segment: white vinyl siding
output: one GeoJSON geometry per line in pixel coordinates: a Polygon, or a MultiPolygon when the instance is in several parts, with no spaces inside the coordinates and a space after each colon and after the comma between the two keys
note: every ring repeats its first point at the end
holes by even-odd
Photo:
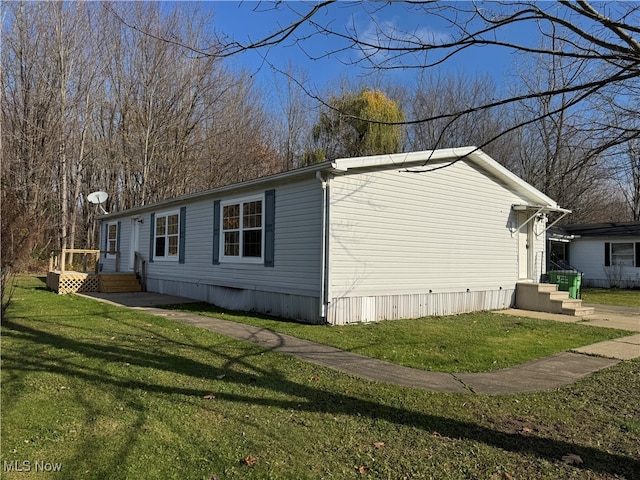
{"type": "Polygon", "coordinates": [[[634,244],[640,241],[640,237],[632,236],[630,237],[586,237],[573,239],[569,246],[569,263],[584,274],[583,281],[585,286],[609,288],[612,281],[622,287],[640,287],[640,268],[629,265],[613,265],[614,257],[611,257],[611,266],[605,266],[605,243],[612,245],[619,243],[634,244]]]}
{"type": "MultiPolygon", "coordinates": [[[[512,235],[511,228],[519,226],[510,205],[524,201],[479,170],[463,162],[437,171],[419,174],[403,172],[398,169],[337,177],[331,183],[331,207],[330,293],[333,298],[346,297],[467,291],[512,289],[517,279],[517,235],[512,235]]],[[[544,251],[544,233],[534,243],[534,258],[540,262],[544,251]]]]}

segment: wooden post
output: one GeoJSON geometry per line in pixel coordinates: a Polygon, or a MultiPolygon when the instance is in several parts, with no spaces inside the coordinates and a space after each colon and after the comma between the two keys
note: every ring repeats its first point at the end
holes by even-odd
{"type": "Polygon", "coordinates": [[[53,271],[54,260],[54,256],[52,255],[50,256],[49,265],[49,271],[53,271]]]}
{"type": "Polygon", "coordinates": [[[65,270],[66,256],[66,249],[63,249],[62,251],[60,265],[60,271],[62,274],[65,270]]]}

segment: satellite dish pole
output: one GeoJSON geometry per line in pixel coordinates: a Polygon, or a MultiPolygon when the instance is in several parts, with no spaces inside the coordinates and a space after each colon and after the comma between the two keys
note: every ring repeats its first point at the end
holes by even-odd
{"type": "Polygon", "coordinates": [[[108,198],[108,194],[103,191],[96,191],[91,193],[87,197],[87,199],[90,203],[98,205],[103,214],[109,214],[102,205],[108,198]]]}

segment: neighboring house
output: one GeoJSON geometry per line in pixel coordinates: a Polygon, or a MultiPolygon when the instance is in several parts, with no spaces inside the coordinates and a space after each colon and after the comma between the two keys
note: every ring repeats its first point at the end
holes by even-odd
{"type": "Polygon", "coordinates": [[[341,159],[102,216],[101,245],[107,251],[114,245],[119,253],[101,259],[103,272],[115,271],[117,260],[121,271],[134,268],[134,251],[147,261],[145,284],[149,291],[194,298],[227,308],[263,312],[307,322],[338,324],[448,314],[512,306],[518,280],[538,281],[545,269],[545,228],[548,212],[569,212],[475,147],[341,159]]]}
{"type": "Polygon", "coordinates": [[[562,257],[565,262],[584,274],[583,285],[593,287],[601,287],[640,288],[640,222],[628,222],[624,223],[580,224],[564,226],[556,230],[550,238],[552,256],[562,257]]]}

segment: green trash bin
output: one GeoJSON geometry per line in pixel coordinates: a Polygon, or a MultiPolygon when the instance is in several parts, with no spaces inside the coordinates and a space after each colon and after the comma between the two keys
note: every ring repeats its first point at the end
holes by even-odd
{"type": "Polygon", "coordinates": [[[580,272],[568,270],[564,270],[560,271],[552,271],[548,272],[551,283],[558,284],[558,290],[564,291],[568,291],[570,298],[576,299],[580,298],[582,277],[582,273],[580,272]]]}

